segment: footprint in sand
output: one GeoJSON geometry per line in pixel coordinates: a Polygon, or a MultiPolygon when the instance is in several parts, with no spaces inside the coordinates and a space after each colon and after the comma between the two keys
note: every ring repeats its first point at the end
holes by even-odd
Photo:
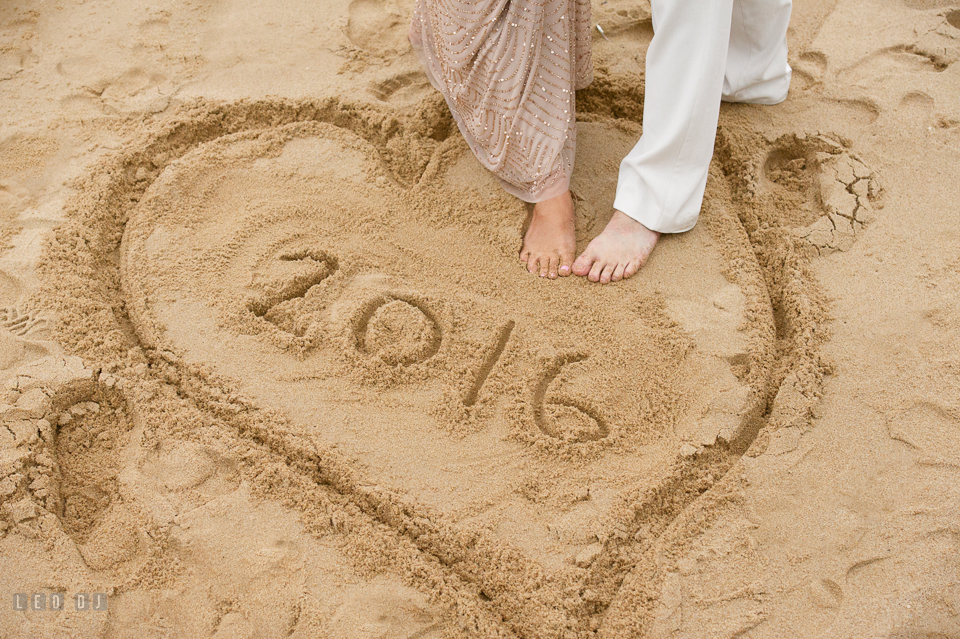
{"type": "Polygon", "coordinates": [[[814,50],[801,52],[796,59],[791,60],[791,66],[793,70],[793,84],[791,86],[791,90],[799,90],[806,89],[823,82],[828,66],[828,60],[825,54],[819,51],[814,50]]]}
{"type": "Polygon", "coordinates": [[[897,117],[904,123],[904,127],[913,126],[919,132],[930,132],[933,126],[937,127],[938,132],[949,129],[948,118],[937,113],[936,106],[936,100],[928,92],[918,90],[909,92],[901,97],[896,108],[897,117]]]}
{"type": "Polygon", "coordinates": [[[11,79],[22,71],[30,68],[36,65],[39,61],[39,57],[30,46],[24,45],[10,50],[5,47],[0,52],[0,81],[11,79]]]}
{"type": "Polygon", "coordinates": [[[347,36],[353,44],[369,53],[384,57],[393,57],[411,50],[407,36],[408,14],[388,0],[352,0],[348,8],[347,36]]]}
{"type": "MultiPolygon", "coordinates": [[[[136,570],[144,561],[144,541],[140,535],[141,523],[125,504],[119,486],[122,445],[130,426],[122,396],[116,388],[97,383],[79,358],[48,356],[19,366],[8,381],[5,402],[2,406],[3,433],[12,435],[12,441],[3,440],[4,476],[0,478],[2,511],[16,526],[16,530],[29,537],[41,534],[36,522],[46,517],[59,519],[61,530],[75,543],[84,562],[93,570],[136,570]]],[[[43,534],[55,534],[49,526],[43,534]]]]}
{"type": "Polygon", "coordinates": [[[955,465],[960,457],[960,423],[956,411],[935,402],[920,402],[887,419],[887,428],[890,438],[900,442],[918,454],[918,463],[932,466],[941,465],[955,465]]]}
{"type": "Polygon", "coordinates": [[[49,324],[46,318],[38,316],[31,312],[22,310],[15,307],[0,307],[0,327],[2,327],[14,335],[22,337],[29,337],[48,332],[49,324]]]}
{"type": "Polygon", "coordinates": [[[140,523],[125,505],[120,493],[119,475],[124,437],[130,426],[125,410],[117,401],[109,402],[104,401],[111,393],[97,395],[99,402],[89,401],[74,403],[59,414],[56,445],[56,457],[60,478],[59,492],[62,505],[60,520],[66,533],[75,541],[86,564],[94,570],[108,570],[141,557],[145,542],[140,537],[140,523]]]}
{"type": "Polygon", "coordinates": [[[138,111],[157,112],[166,108],[169,99],[160,94],[159,88],[166,78],[163,73],[153,68],[142,66],[123,66],[109,60],[105,60],[93,55],[66,56],[58,62],[56,68],[59,74],[66,78],[73,92],[61,100],[61,104],[68,112],[83,117],[94,114],[138,111]]]}
{"type": "Polygon", "coordinates": [[[880,189],[876,175],[867,165],[840,142],[823,135],[798,135],[791,134],[782,137],[774,142],[763,163],[761,185],[782,225],[794,228],[796,233],[816,255],[848,250],[865,227],[875,218],[880,189]]]}
{"type": "Polygon", "coordinates": [[[10,304],[5,306],[0,306],[0,371],[8,371],[49,354],[49,344],[44,343],[50,336],[50,325],[46,318],[17,306],[23,290],[19,281],[0,270],[0,304],[10,304]]]}
{"type": "MultiPolygon", "coordinates": [[[[344,129],[312,122],[226,136],[197,148],[166,168],[131,215],[122,244],[122,281],[128,309],[144,346],[174,351],[187,364],[205,367],[230,380],[258,406],[282,409],[296,431],[326,451],[338,451],[353,459],[370,484],[400,495],[456,527],[486,529],[536,563],[581,575],[597,558],[620,495],[629,500],[656,490],[679,466],[691,468],[718,439],[741,448],[762,405],[762,385],[774,351],[765,339],[773,322],[765,289],[730,283],[722,274],[728,266],[710,229],[736,218],[720,205],[713,220],[682,236],[666,240],[642,277],[618,286],[598,287],[576,279],[551,282],[528,276],[516,263],[525,207],[502,195],[458,138],[443,143],[420,183],[409,191],[398,187],[373,146],[344,129]]],[[[573,185],[600,226],[611,211],[615,180],[600,179],[634,143],[634,136],[606,124],[581,125],[582,163],[573,185]]],[[[511,591],[490,589],[499,598],[511,591]]]]}
{"type": "Polygon", "coordinates": [[[325,625],[325,630],[333,637],[379,637],[394,639],[439,639],[446,635],[437,610],[429,604],[426,597],[414,589],[384,580],[377,580],[355,588],[344,596],[344,601],[325,625]]]}
{"type": "Polygon", "coordinates": [[[841,82],[866,88],[891,83],[891,79],[906,80],[912,83],[922,81],[926,77],[943,73],[960,59],[960,34],[954,22],[958,22],[956,10],[936,15],[920,16],[913,30],[915,40],[896,42],[872,53],[837,72],[837,77],[841,82]]]}
{"type": "Polygon", "coordinates": [[[157,12],[154,16],[141,22],[137,28],[137,40],[145,47],[162,51],[164,46],[169,42],[171,35],[170,23],[171,13],[165,9],[157,12]]]}
{"type": "Polygon", "coordinates": [[[381,81],[371,83],[369,87],[370,91],[379,101],[397,103],[412,103],[421,98],[423,94],[431,90],[429,82],[422,71],[417,70],[395,75],[381,81]]]}
{"type": "Polygon", "coordinates": [[[142,481],[130,482],[131,486],[145,485],[152,494],[141,496],[141,501],[150,507],[155,521],[169,523],[177,514],[198,508],[213,500],[237,490],[240,480],[237,460],[212,448],[185,441],[164,441],[159,448],[146,454],[138,465],[137,474],[142,481]]]}
{"type": "Polygon", "coordinates": [[[26,19],[18,19],[10,20],[0,28],[0,81],[9,80],[23,71],[34,67],[39,63],[40,57],[35,51],[36,17],[32,16],[26,19]]]}

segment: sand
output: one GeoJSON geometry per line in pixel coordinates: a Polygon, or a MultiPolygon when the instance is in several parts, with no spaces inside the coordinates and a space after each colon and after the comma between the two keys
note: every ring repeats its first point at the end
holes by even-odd
{"type": "MultiPolygon", "coordinates": [[[[0,637],[960,637],[960,348],[960,240],[958,233],[960,10],[934,1],[798,1],[788,37],[795,74],[789,101],[775,107],[724,105],[701,220],[691,233],[665,237],[640,275],[613,286],[530,277],[516,259],[529,208],[503,192],[472,156],[404,40],[410,2],[335,1],[283,5],[77,2],[0,5],[0,378],[0,587],[10,605],[0,611],[0,637]],[[14,610],[15,593],[66,594],[65,610],[14,610]],[[75,610],[75,593],[106,593],[107,610],[75,610]]],[[[648,4],[610,0],[594,4],[596,81],[577,96],[579,145],[573,181],[580,249],[610,218],[618,162],[641,133],[644,51],[652,35],[648,4]]]]}

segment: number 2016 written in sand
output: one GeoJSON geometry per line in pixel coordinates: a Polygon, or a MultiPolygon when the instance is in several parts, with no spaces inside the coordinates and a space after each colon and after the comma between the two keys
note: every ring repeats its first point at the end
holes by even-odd
{"type": "MultiPolygon", "coordinates": [[[[379,293],[360,305],[353,327],[353,345],[360,353],[378,357],[387,364],[408,366],[424,362],[439,352],[443,335],[438,317],[421,301],[414,296],[394,293],[379,293]],[[418,343],[403,350],[385,340],[370,328],[375,324],[391,324],[416,328],[412,332],[419,335],[418,343]]],[[[586,359],[586,355],[560,355],[549,362],[546,371],[536,382],[531,400],[534,423],[542,433],[552,438],[576,442],[603,439],[610,431],[601,416],[594,411],[567,401],[546,401],[547,388],[566,366],[586,359]],[[588,421],[592,426],[572,437],[564,437],[547,417],[547,406],[568,413],[572,411],[588,421]]],[[[298,250],[284,251],[279,257],[280,261],[306,263],[316,271],[310,278],[297,277],[268,298],[259,295],[251,299],[247,307],[263,320],[272,321],[270,310],[281,303],[306,296],[309,290],[337,271],[337,261],[323,251],[298,250]]],[[[460,397],[465,408],[470,409],[477,403],[480,393],[506,349],[516,325],[513,320],[508,320],[494,331],[476,369],[460,397]]]]}

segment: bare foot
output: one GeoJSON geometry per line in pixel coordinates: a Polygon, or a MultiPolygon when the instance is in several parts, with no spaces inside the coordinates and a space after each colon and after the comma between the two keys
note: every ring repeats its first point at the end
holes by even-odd
{"type": "Polygon", "coordinates": [[[587,276],[590,281],[604,283],[615,282],[629,277],[636,273],[645,263],[660,236],[658,232],[652,231],[623,213],[617,210],[601,234],[594,238],[575,262],[572,271],[579,276],[587,276]]]}
{"type": "Polygon", "coordinates": [[[530,224],[525,236],[519,257],[526,265],[528,272],[553,279],[558,276],[567,276],[571,274],[575,248],[575,217],[573,201],[569,190],[563,194],[542,202],[537,203],[534,207],[530,224]]]}

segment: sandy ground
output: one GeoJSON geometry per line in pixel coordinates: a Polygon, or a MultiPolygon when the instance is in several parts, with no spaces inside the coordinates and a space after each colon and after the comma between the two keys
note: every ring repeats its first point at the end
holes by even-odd
{"type": "MultiPolygon", "coordinates": [[[[526,275],[516,260],[528,208],[502,192],[468,152],[441,100],[427,84],[405,39],[410,1],[328,0],[324,3],[39,1],[0,2],[0,243],[0,637],[813,637],[960,638],[960,42],[960,9],[939,0],[797,0],[788,38],[795,75],[789,100],[775,107],[724,105],[701,222],[691,233],[664,238],[647,267],[630,281],[602,288],[574,278],[546,282],[526,275]],[[104,593],[107,609],[76,609],[77,593],[104,593]]],[[[625,0],[594,3],[596,82],[578,95],[579,145],[574,179],[579,249],[603,227],[611,212],[618,162],[641,133],[644,51],[652,36],[648,4],[625,0]]]]}

